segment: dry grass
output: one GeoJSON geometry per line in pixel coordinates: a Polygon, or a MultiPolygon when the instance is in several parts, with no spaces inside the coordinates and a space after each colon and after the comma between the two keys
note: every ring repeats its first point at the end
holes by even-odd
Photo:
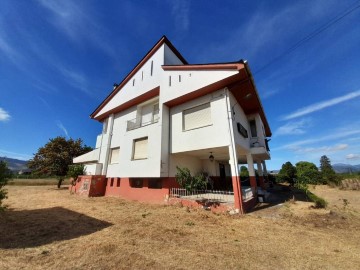
{"type": "MultiPolygon", "coordinates": [[[[189,269],[356,269],[360,263],[360,236],[358,232],[360,222],[358,213],[353,211],[350,217],[346,211],[317,210],[309,208],[309,203],[295,201],[276,208],[280,214],[269,218],[260,215],[261,211],[240,217],[213,214],[202,210],[194,210],[178,206],[149,205],[110,197],[90,198],[70,195],[68,190],[42,186],[9,186],[9,199],[5,201],[10,210],[0,213],[0,269],[189,269]]],[[[317,187],[314,192],[319,195],[317,187]]]]}
{"type": "MultiPolygon", "coordinates": [[[[23,186],[39,186],[50,185],[57,186],[58,180],[54,178],[28,179],[18,179],[14,178],[9,181],[8,185],[23,186]]],[[[70,179],[66,179],[63,181],[63,185],[67,185],[70,183],[70,179]]]]}
{"type": "Polygon", "coordinates": [[[360,178],[354,178],[350,179],[346,179],[342,180],[340,185],[342,189],[353,190],[360,190],[360,178]]]}

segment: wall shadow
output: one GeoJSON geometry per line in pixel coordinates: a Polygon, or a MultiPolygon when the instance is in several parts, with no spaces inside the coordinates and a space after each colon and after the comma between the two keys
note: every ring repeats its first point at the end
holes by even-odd
{"type": "Polygon", "coordinates": [[[279,184],[277,184],[272,187],[274,188],[269,188],[267,191],[269,192],[269,196],[266,201],[267,202],[261,203],[260,203],[250,210],[248,213],[253,212],[272,207],[278,205],[282,204],[290,200],[300,201],[304,201],[308,202],[309,200],[306,195],[304,191],[301,190],[294,187],[290,187],[285,185],[279,184]]]}
{"type": "Polygon", "coordinates": [[[17,211],[8,211],[0,212],[0,248],[5,249],[36,247],[58,241],[67,240],[90,234],[108,227],[113,224],[90,217],[83,214],[60,207],[54,207],[52,208],[17,211]]]}

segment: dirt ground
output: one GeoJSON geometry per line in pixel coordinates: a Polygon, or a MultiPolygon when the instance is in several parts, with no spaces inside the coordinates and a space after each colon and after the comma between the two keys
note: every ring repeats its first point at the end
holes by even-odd
{"type": "Polygon", "coordinates": [[[251,213],[243,216],[231,216],[224,214],[215,214],[202,210],[196,210],[178,206],[151,205],[109,197],[91,198],[70,195],[67,189],[59,189],[47,186],[8,186],[9,198],[5,202],[9,209],[0,213],[0,269],[241,269],[359,269],[360,261],[360,226],[359,191],[341,191],[324,187],[317,187],[313,192],[322,196],[330,202],[329,209],[321,210],[311,208],[311,203],[294,200],[272,206],[264,204],[251,213]],[[345,207],[343,199],[349,200],[345,207]]]}

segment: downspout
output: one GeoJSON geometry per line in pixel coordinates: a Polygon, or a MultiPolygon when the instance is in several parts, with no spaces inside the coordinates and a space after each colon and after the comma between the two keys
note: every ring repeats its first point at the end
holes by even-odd
{"type": "Polygon", "coordinates": [[[105,158],[104,162],[103,173],[102,174],[106,176],[108,167],[109,155],[109,153],[111,142],[113,130],[114,116],[114,114],[111,114],[109,118],[109,134],[106,147],[105,154],[105,158]]]}
{"type": "Polygon", "coordinates": [[[237,188],[239,192],[239,202],[240,208],[239,210],[241,214],[243,214],[242,197],[240,183],[240,177],[239,173],[237,156],[236,152],[234,136],[233,131],[232,118],[232,114],[230,101],[229,92],[228,88],[225,88],[226,107],[227,111],[228,124],[230,133],[230,147],[232,151],[233,160],[233,164],[235,172],[237,188]]]}

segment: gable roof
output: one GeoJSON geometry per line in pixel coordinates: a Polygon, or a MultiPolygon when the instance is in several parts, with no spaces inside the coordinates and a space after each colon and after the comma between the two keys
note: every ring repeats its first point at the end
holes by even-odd
{"type": "Polygon", "coordinates": [[[215,63],[207,64],[174,65],[163,65],[162,68],[167,71],[203,70],[238,70],[239,73],[228,77],[224,79],[208,85],[178,98],[166,102],[166,106],[172,107],[187,101],[201,96],[222,88],[226,87],[230,90],[237,100],[239,104],[246,114],[259,113],[265,128],[266,136],[271,137],[272,133],[265,114],[257,89],[248,63],[244,60],[241,60],[237,62],[215,63]]]}
{"type": "Polygon", "coordinates": [[[184,64],[189,64],[186,60],[179,52],[169,40],[165,35],[160,38],[160,39],[147,53],[138,63],[125,77],[118,86],[114,88],[114,89],[97,108],[91,113],[90,118],[94,119],[97,113],[116,95],[131,78],[138,70],[142,68],[142,67],[152,55],[154,55],[157,50],[164,44],[166,44],[172,51],[183,63],[184,64]]]}

